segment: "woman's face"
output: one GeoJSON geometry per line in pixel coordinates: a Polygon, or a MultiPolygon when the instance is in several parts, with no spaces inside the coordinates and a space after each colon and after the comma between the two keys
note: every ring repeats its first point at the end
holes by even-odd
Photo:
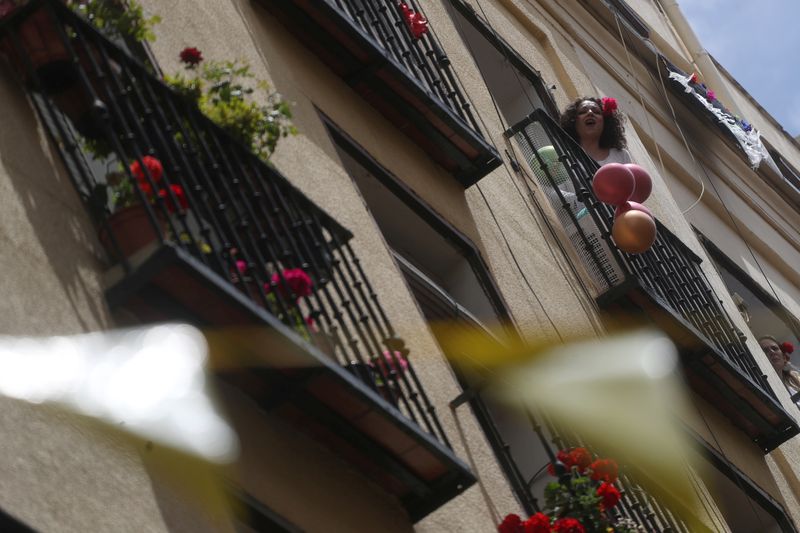
{"type": "Polygon", "coordinates": [[[782,351],[780,347],[775,341],[766,338],[759,340],[759,343],[775,369],[778,372],[782,371],[787,362],[788,359],[782,351]]]}
{"type": "Polygon", "coordinates": [[[577,109],[576,122],[575,126],[579,139],[585,139],[595,137],[599,137],[603,132],[604,121],[601,108],[596,102],[589,100],[585,100],[579,104],[577,109]]]}

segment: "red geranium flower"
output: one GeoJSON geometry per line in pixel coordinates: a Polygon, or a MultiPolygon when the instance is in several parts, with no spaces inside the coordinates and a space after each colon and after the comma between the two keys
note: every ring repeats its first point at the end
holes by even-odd
{"type": "Polygon", "coordinates": [[[498,533],[523,533],[522,526],[522,520],[518,515],[514,514],[508,514],[504,519],[498,526],[498,533]]]}
{"type": "MultiPolygon", "coordinates": [[[[557,460],[565,465],[565,466],[569,471],[574,465],[581,474],[591,463],[591,456],[585,448],[579,447],[578,448],[561,450],[557,453],[557,460]]],[[[556,474],[554,465],[550,464],[547,470],[550,475],[555,476],[556,474]]]]}
{"type": "Polygon", "coordinates": [[[530,517],[522,523],[523,531],[525,533],[550,533],[550,517],[540,512],[530,517]]]}
{"type": "Polygon", "coordinates": [[[592,471],[592,479],[596,481],[603,481],[607,483],[614,483],[618,476],[618,466],[616,462],[610,459],[598,459],[591,464],[590,467],[592,471]]]}
{"type": "Polygon", "coordinates": [[[793,344],[787,341],[782,343],[781,343],[780,347],[785,354],[789,354],[793,353],[794,349],[794,348],[793,344]]]}
{"type": "Polygon", "coordinates": [[[283,270],[282,275],[285,283],[281,283],[280,277],[277,273],[272,275],[271,283],[265,284],[264,288],[266,292],[270,292],[272,284],[277,284],[279,294],[284,298],[288,300],[289,296],[284,285],[287,285],[296,298],[310,296],[313,284],[311,279],[305,271],[299,268],[293,269],[287,269],[283,270]]]}
{"type": "Polygon", "coordinates": [[[186,64],[190,68],[194,67],[200,63],[203,59],[201,51],[195,47],[185,47],[180,53],[180,61],[186,64]]]}
{"type": "Polygon", "coordinates": [[[552,532],[557,533],[585,533],[585,528],[576,518],[562,518],[556,521],[553,525],[552,532]]]}
{"type": "MultiPolygon", "coordinates": [[[[154,182],[159,182],[163,175],[163,167],[161,163],[157,158],[147,155],[141,158],[145,168],[154,182]]],[[[145,173],[138,159],[130,164],[130,172],[139,183],[144,190],[145,185],[149,186],[145,173]]]]}
{"type": "Polygon", "coordinates": [[[597,489],[596,493],[601,499],[603,508],[607,510],[613,508],[619,501],[621,497],[621,493],[613,484],[604,482],[597,489]]]}
{"type": "Polygon", "coordinates": [[[583,473],[586,468],[589,467],[592,461],[591,455],[589,453],[586,449],[582,447],[578,447],[570,451],[569,456],[571,464],[570,466],[574,466],[577,467],[579,473],[583,473]]]}
{"type": "MultiPolygon", "coordinates": [[[[182,187],[176,183],[169,186],[172,194],[177,200],[180,207],[184,210],[188,208],[188,201],[182,187]]],[[[174,213],[176,210],[175,204],[173,203],[172,198],[165,188],[158,191],[158,196],[165,200],[167,209],[170,213],[174,213]]]]}

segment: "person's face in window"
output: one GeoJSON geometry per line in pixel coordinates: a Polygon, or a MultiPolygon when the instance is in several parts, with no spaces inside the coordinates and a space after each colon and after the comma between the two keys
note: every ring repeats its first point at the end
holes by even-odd
{"type": "Polygon", "coordinates": [[[604,122],[602,111],[599,105],[593,101],[589,100],[585,100],[577,107],[576,126],[576,132],[581,140],[589,138],[597,138],[602,134],[604,122]]]}
{"type": "Polygon", "coordinates": [[[760,339],[759,343],[762,349],[769,359],[776,371],[781,372],[785,366],[788,359],[776,342],[770,339],[760,339]]]}

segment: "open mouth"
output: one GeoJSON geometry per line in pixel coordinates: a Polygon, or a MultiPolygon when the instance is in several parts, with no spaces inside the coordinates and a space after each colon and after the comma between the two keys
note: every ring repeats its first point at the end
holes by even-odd
{"type": "Polygon", "coordinates": [[[597,122],[598,121],[594,118],[588,118],[583,122],[588,126],[595,125],[597,122]]]}

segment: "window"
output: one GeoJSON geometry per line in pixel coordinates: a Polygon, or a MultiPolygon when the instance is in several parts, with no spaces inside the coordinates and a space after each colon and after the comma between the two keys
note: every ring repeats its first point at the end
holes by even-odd
{"type": "MultiPolygon", "coordinates": [[[[392,176],[334,125],[327,123],[343,164],[354,180],[395,258],[426,320],[433,322],[445,320],[472,331],[500,321],[508,326],[510,317],[489,273],[477,250],[469,240],[427,206],[399,181],[392,176]]],[[[454,364],[453,369],[465,391],[453,405],[468,401],[498,460],[526,510],[533,514],[532,494],[541,494],[547,481],[546,468],[549,461],[540,437],[524,413],[486,400],[480,395],[481,377],[476,375],[468,376],[454,364]]],[[[437,339],[451,361],[457,361],[460,354],[449,353],[444,339],[437,339]]],[[[505,334],[517,335],[509,324],[505,334]]]]}
{"type": "Polygon", "coordinates": [[[508,125],[516,124],[537,108],[543,108],[553,116],[559,116],[556,105],[537,71],[531,66],[510,46],[463,0],[450,0],[445,4],[462,39],[471,53],[504,119],[508,125]]]}
{"type": "Polygon", "coordinates": [[[726,523],[740,533],[789,533],[797,531],[781,505],[716,450],[710,446],[697,435],[690,431],[690,436],[695,444],[693,463],[699,467],[701,477],[711,492],[714,501],[726,523]]]}
{"type": "MultiPolygon", "coordinates": [[[[781,342],[788,341],[796,346],[800,346],[800,326],[786,309],[779,303],[777,299],[762,288],[743,270],[706,237],[698,232],[701,241],[709,254],[734,301],[739,309],[740,313],[754,336],[772,335],[781,342]]],[[[800,351],[795,351],[793,363],[798,364],[800,351]]]]}
{"type": "Polygon", "coordinates": [[[295,526],[266,506],[250,494],[242,489],[229,486],[228,491],[234,512],[235,532],[240,533],[300,533],[303,531],[295,526]]]}

